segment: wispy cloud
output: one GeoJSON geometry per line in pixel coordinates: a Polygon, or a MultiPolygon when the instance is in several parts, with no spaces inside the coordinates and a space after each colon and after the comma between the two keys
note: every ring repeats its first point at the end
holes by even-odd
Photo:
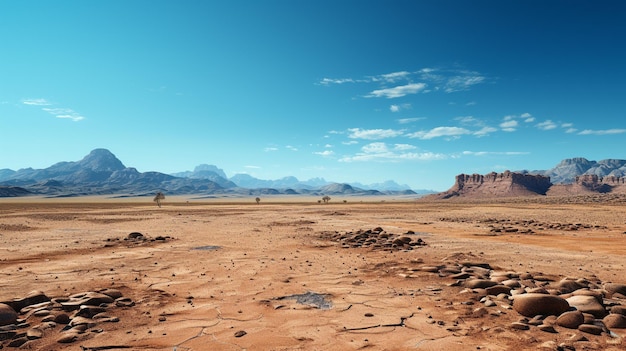
{"type": "Polygon", "coordinates": [[[557,128],[557,124],[550,120],[546,120],[546,121],[539,123],[535,126],[538,126],[536,127],[542,130],[552,130],[557,128]]]}
{"type": "Polygon", "coordinates": [[[348,137],[352,139],[358,139],[377,140],[381,139],[394,137],[402,135],[404,132],[400,130],[384,129],[368,129],[352,128],[348,130],[349,134],[348,137]]]}
{"type": "Polygon", "coordinates": [[[371,84],[377,84],[383,88],[374,90],[364,96],[368,98],[377,97],[392,98],[396,98],[420,92],[440,91],[450,93],[468,90],[474,86],[486,82],[487,78],[478,72],[467,70],[449,69],[424,68],[414,71],[401,71],[359,78],[324,78],[315,84],[327,86],[350,83],[371,84]],[[396,84],[400,82],[407,83],[389,89],[388,84],[396,84]]]}
{"type": "Polygon", "coordinates": [[[286,145],[285,148],[292,151],[298,151],[298,148],[295,147],[291,145],[286,145]]]}
{"type": "Polygon", "coordinates": [[[443,126],[434,128],[428,131],[420,131],[408,134],[406,135],[411,138],[417,138],[425,140],[441,137],[444,137],[452,139],[457,139],[462,135],[471,134],[471,132],[467,129],[459,127],[451,127],[443,126]]]}
{"type": "Polygon", "coordinates": [[[420,160],[424,161],[433,160],[439,160],[447,158],[447,155],[428,152],[424,152],[420,153],[416,152],[404,152],[409,149],[405,144],[397,144],[391,147],[382,142],[375,142],[363,146],[360,152],[352,156],[346,156],[338,160],[341,162],[363,162],[368,161],[391,162],[397,162],[405,160],[420,160]]]}
{"type": "Polygon", "coordinates": [[[395,150],[403,150],[401,151],[408,150],[412,150],[417,148],[416,146],[408,144],[395,144],[394,147],[395,150]]]}
{"type": "Polygon", "coordinates": [[[312,153],[318,155],[322,156],[327,157],[334,155],[334,151],[330,150],[326,150],[318,152],[314,152],[312,153]]]}
{"type": "Polygon", "coordinates": [[[68,108],[42,108],[42,110],[47,112],[52,115],[53,115],[58,118],[65,119],[69,119],[76,122],[84,119],[86,118],[73,110],[68,108]]]}
{"type": "Polygon", "coordinates": [[[626,129],[617,129],[597,130],[591,130],[587,129],[582,131],[577,134],[582,135],[605,135],[622,134],[626,133],[626,129]]]}
{"type": "Polygon", "coordinates": [[[528,152],[524,152],[512,151],[504,152],[482,151],[464,151],[463,150],[462,155],[474,156],[478,156],[499,155],[504,155],[509,156],[524,155],[531,154],[528,152]]]}
{"type": "Polygon", "coordinates": [[[485,77],[481,76],[474,72],[464,72],[467,74],[449,77],[444,85],[444,91],[450,93],[459,91],[463,91],[467,90],[474,85],[484,82],[485,77]]]}
{"type": "MultiPolygon", "coordinates": [[[[77,122],[85,119],[85,117],[72,109],[68,108],[42,107],[41,109],[46,112],[58,118],[63,119],[68,119],[77,122]]],[[[45,99],[41,98],[35,99],[22,99],[22,103],[25,105],[34,106],[53,106],[54,104],[45,99]]]]}
{"type": "Polygon", "coordinates": [[[425,117],[416,117],[414,118],[407,118],[399,119],[396,121],[400,124],[407,124],[415,122],[426,119],[425,117]]]}
{"type": "Polygon", "coordinates": [[[407,103],[403,103],[405,104],[394,104],[390,105],[389,110],[392,112],[399,112],[402,110],[412,109],[411,108],[411,104],[407,103]]]}
{"type": "Polygon", "coordinates": [[[264,151],[267,152],[273,152],[278,151],[278,148],[276,147],[268,147],[264,148],[264,151]]]}
{"type": "Polygon", "coordinates": [[[371,81],[376,82],[382,81],[390,83],[393,83],[400,80],[407,79],[410,75],[412,73],[405,71],[401,71],[397,72],[393,72],[391,73],[368,77],[371,81]]]}
{"type": "Polygon", "coordinates": [[[356,81],[350,78],[337,79],[327,78],[323,78],[319,83],[319,84],[324,85],[338,84],[353,83],[356,81]]]}
{"type": "Polygon", "coordinates": [[[31,99],[33,98],[29,99],[22,99],[22,103],[26,105],[42,106],[46,106],[53,105],[45,99],[41,98],[31,99]]]}
{"type": "Polygon", "coordinates": [[[411,94],[415,94],[425,89],[427,85],[424,83],[413,83],[389,88],[375,90],[364,96],[368,98],[377,97],[384,97],[389,99],[402,97],[411,94]]]}
{"type": "Polygon", "coordinates": [[[485,126],[486,127],[483,127],[479,130],[472,133],[474,135],[478,137],[483,137],[495,132],[499,131],[498,130],[497,128],[485,126]]]}

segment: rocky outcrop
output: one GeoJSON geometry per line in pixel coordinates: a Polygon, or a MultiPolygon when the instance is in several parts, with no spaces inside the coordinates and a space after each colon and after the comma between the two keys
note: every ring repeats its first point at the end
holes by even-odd
{"type": "Polygon", "coordinates": [[[574,183],[562,185],[553,185],[547,195],[579,195],[597,193],[626,193],[626,177],[610,175],[602,177],[595,174],[585,174],[575,177],[574,183]]]}
{"type": "Polygon", "coordinates": [[[515,172],[506,171],[502,173],[493,172],[485,175],[473,174],[472,175],[464,174],[457,175],[455,183],[449,190],[436,196],[444,199],[458,196],[485,197],[503,196],[508,197],[538,195],[545,195],[551,185],[550,178],[545,176],[519,173],[515,172]]]}

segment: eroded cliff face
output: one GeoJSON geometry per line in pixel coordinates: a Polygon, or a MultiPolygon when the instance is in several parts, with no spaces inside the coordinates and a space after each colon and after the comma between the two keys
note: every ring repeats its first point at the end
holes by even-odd
{"type": "Polygon", "coordinates": [[[506,171],[502,173],[492,172],[484,175],[476,174],[461,174],[456,176],[455,183],[448,191],[435,195],[436,198],[445,199],[457,197],[482,198],[545,195],[561,196],[570,195],[580,195],[594,193],[626,193],[626,177],[608,176],[603,177],[592,174],[577,176],[574,183],[565,185],[561,184],[554,185],[547,176],[506,171]]]}
{"type": "Polygon", "coordinates": [[[442,194],[444,199],[456,196],[490,197],[495,196],[517,196],[540,195],[545,195],[552,184],[549,177],[538,175],[525,174],[514,172],[506,171],[502,173],[492,172],[484,175],[476,174],[463,174],[457,175],[455,183],[451,189],[442,194]]]}
{"type": "Polygon", "coordinates": [[[585,190],[595,192],[605,193],[612,192],[626,192],[626,177],[609,176],[601,177],[597,175],[593,174],[584,174],[586,175],[577,176],[575,179],[574,188],[581,188],[581,190],[585,190]]]}

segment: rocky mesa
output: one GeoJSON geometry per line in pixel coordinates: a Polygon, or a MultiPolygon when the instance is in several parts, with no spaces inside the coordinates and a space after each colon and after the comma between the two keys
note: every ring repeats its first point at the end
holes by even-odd
{"type": "Polygon", "coordinates": [[[574,195],[583,195],[593,193],[626,193],[626,177],[612,176],[603,177],[593,174],[584,174],[576,177],[574,182],[570,184],[553,184],[548,176],[518,172],[506,171],[502,173],[492,172],[484,175],[476,174],[460,174],[456,176],[455,183],[449,190],[431,196],[438,199],[448,199],[456,197],[488,198],[495,197],[537,196],[538,195],[551,196],[574,195]]]}

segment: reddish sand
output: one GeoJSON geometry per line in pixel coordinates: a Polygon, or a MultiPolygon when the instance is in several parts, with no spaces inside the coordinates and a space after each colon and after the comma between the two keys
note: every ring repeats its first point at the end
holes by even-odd
{"type": "MultiPolygon", "coordinates": [[[[31,339],[23,347],[40,350],[99,350],[125,347],[135,350],[534,350],[570,346],[577,350],[624,350],[626,329],[613,329],[614,334],[592,335],[556,326],[557,333],[511,329],[510,325],[523,317],[503,304],[487,308],[488,314],[477,316],[471,312],[482,305],[469,297],[452,279],[423,271],[421,267],[465,262],[486,263],[496,270],[538,273],[560,279],[564,277],[594,279],[604,282],[626,283],[626,207],[623,202],[564,203],[527,200],[490,203],[392,201],[362,202],[351,198],[344,203],[319,204],[315,201],[297,202],[240,200],[227,202],[167,200],[160,209],[147,199],[116,200],[112,199],[28,200],[0,199],[0,302],[22,297],[36,289],[53,298],[104,288],[116,288],[136,303],[131,307],[110,307],[107,313],[120,319],[115,323],[99,323],[69,344],[58,343],[63,326],[45,330],[43,338],[31,339]],[[409,251],[362,248],[342,248],[340,243],[328,240],[324,233],[365,230],[377,227],[398,235],[413,231],[428,244],[409,251]],[[326,298],[321,308],[297,301],[295,294],[319,293],[303,296],[326,298]],[[139,232],[151,240],[162,236],[164,240],[137,242],[125,240],[130,232],[139,232]],[[493,225],[518,228],[518,232],[492,232],[493,225]],[[573,334],[583,334],[589,341],[570,341],[573,334]],[[576,230],[564,228],[578,223],[576,230]],[[519,233],[532,227],[533,233],[519,233]]],[[[36,317],[29,317],[30,328],[39,323],[36,317]]],[[[5,348],[9,341],[0,341],[5,348]]]]}

